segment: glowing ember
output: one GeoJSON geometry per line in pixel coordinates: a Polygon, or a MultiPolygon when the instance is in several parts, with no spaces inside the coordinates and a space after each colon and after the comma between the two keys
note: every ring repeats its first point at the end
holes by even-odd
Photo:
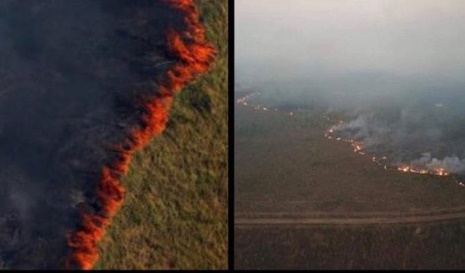
{"type": "MultiPolygon", "coordinates": [[[[247,102],[250,98],[260,94],[258,91],[257,93],[253,93],[246,95],[243,97],[236,100],[236,103],[241,104],[245,106],[248,106],[255,110],[269,111],[282,112],[277,108],[272,108],[259,104],[252,104],[251,102],[247,102]]],[[[292,116],[295,114],[293,112],[288,112],[285,114],[290,114],[288,115],[292,116]]]]}
{"type": "Polygon", "coordinates": [[[420,169],[417,167],[407,166],[403,166],[405,167],[398,167],[398,170],[404,172],[408,172],[422,174],[428,174],[442,176],[447,176],[450,174],[442,168],[434,169],[435,170],[420,169]]]}
{"type": "Polygon", "coordinates": [[[404,166],[406,167],[399,167],[398,170],[404,172],[409,172],[410,171],[410,167],[408,166],[404,166]]]}
{"type": "Polygon", "coordinates": [[[443,168],[439,168],[435,170],[434,169],[434,174],[442,176],[447,176],[448,174],[443,168]]]}
{"type": "Polygon", "coordinates": [[[354,147],[354,152],[360,152],[362,150],[362,146],[359,144],[352,143],[351,145],[354,147]]]}

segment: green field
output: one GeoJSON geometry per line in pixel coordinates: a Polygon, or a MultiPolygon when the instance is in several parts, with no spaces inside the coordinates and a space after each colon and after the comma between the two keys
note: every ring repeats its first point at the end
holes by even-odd
{"type": "Polygon", "coordinates": [[[228,147],[227,139],[228,133],[228,95],[227,84],[228,48],[227,1],[197,0],[201,18],[207,30],[207,39],[215,44],[219,54],[210,72],[199,77],[176,97],[171,111],[170,118],[166,131],[146,148],[135,155],[128,176],[120,181],[127,189],[124,205],[115,218],[104,239],[99,245],[101,256],[95,269],[227,269],[227,255],[228,211],[227,207],[228,163],[227,157],[228,147]]]}

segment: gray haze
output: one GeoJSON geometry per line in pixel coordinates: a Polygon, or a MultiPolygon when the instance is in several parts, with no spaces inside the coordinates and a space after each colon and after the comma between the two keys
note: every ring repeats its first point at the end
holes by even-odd
{"type": "Polygon", "coordinates": [[[364,142],[367,150],[387,154],[396,162],[425,164],[429,166],[445,164],[451,172],[465,174],[465,50],[465,1],[459,0],[302,0],[235,0],[235,83],[262,92],[263,96],[278,98],[287,103],[305,104],[335,110],[343,110],[355,116],[353,121],[338,128],[341,134],[364,142]]]}
{"type": "Polygon", "coordinates": [[[465,68],[465,56],[463,52],[465,25],[465,2],[458,0],[452,1],[404,0],[309,0],[237,0],[235,4],[235,61],[238,81],[258,79],[266,82],[271,78],[283,80],[302,78],[334,77],[341,75],[354,74],[389,75],[393,77],[411,77],[439,81],[464,82],[461,71],[465,68]]]}

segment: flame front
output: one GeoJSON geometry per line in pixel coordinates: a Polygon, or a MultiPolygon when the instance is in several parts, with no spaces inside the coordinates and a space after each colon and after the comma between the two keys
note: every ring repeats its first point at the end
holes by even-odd
{"type": "Polygon", "coordinates": [[[268,111],[281,112],[289,115],[292,116],[294,115],[294,112],[288,112],[280,110],[276,108],[273,108],[273,110],[271,110],[271,107],[260,104],[254,104],[250,102],[249,103],[249,99],[260,94],[259,92],[255,92],[248,94],[236,100],[237,105],[238,104],[242,104],[243,106],[247,106],[255,110],[264,111],[268,111]]]}
{"type": "MultiPolygon", "coordinates": [[[[448,176],[451,174],[443,168],[428,169],[406,164],[402,164],[399,166],[394,167],[386,163],[387,157],[383,156],[379,158],[375,156],[372,156],[372,161],[378,164],[378,165],[383,166],[385,170],[389,170],[394,169],[406,173],[410,173],[425,174],[441,176],[448,176]]],[[[336,137],[335,140],[350,143],[353,148],[353,151],[361,155],[365,155],[362,143],[354,140],[341,138],[342,137],[336,137]]],[[[337,125],[332,126],[325,132],[324,136],[329,139],[335,139],[332,135],[337,127],[344,123],[340,119],[337,125]]],[[[465,186],[465,184],[459,181],[458,182],[460,186],[465,186]]]]}
{"type": "Polygon", "coordinates": [[[140,119],[142,123],[128,135],[124,142],[114,147],[118,154],[116,159],[108,166],[103,167],[97,191],[97,196],[102,208],[98,213],[92,214],[82,213],[82,224],[80,228],[67,236],[68,245],[72,250],[66,261],[66,268],[76,267],[87,270],[91,269],[98,259],[97,243],[102,239],[104,231],[110,224],[111,219],[122,205],[125,193],[125,188],[119,184],[119,179],[128,173],[128,169],[134,152],[147,145],[152,138],[162,133],[166,126],[170,107],[175,93],[179,91],[198,74],[207,71],[216,52],[213,46],[205,40],[205,30],[199,22],[199,16],[193,0],[164,0],[184,14],[187,27],[187,31],[180,33],[171,30],[167,32],[168,49],[181,61],[167,72],[167,80],[161,84],[159,95],[143,100],[143,108],[144,112],[140,119]]]}
{"type": "Polygon", "coordinates": [[[437,168],[432,170],[424,169],[422,169],[418,167],[407,165],[406,166],[398,167],[397,170],[404,172],[408,172],[422,174],[429,174],[443,176],[447,176],[450,174],[442,168],[437,168]]]}

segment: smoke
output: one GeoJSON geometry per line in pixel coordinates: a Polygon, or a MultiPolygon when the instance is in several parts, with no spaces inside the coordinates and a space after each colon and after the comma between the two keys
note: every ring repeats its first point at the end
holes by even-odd
{"type": "Polygon", "coordinates": [[[355,140],[362,143],[365,150],[388,157],[392,163],[399,165],[407,164],[418,168],[430,170],[444,169],[447,173],[465,174],[465,142],[464,138],[465,130],[460,124],[463,118],[454,116],[445,104],[444,109],[440,109],[435,105],[407,108],[372,109],[366,110],[361,113],[354,113],[357,117],[345,123],[339,124],[333,127],[335,137],[355,140]]]}
{"type": "Polygon", "coordinates": [[[65,263],[71,268],[90,268],[97,258],[96,244],[123,199],[124,191],[117,181],[127,170],[132,152],[164,129],[172,92],[178,90],[196,74],[205,70],[208,64],[198,61],[197,55],[204,61],[211,57],[211,50],[206,50],[202,42],[203,32],[199,27],[196,13],[191,1],[177,1],[170,4],[162,1],[143,0],[137,1],[113,0],[23,0],[2,0],[0,4],[0,148],[0,257],[4,267],[10,269],[61,269],[65,263]],[[178,36],[186,31],[192,37],[178,36]],[[186,70],[186,64],[196,67],[186,70]]]}
{"type": "Polygon", "coordinates": [[[142,103],[144,112],[141,116],[142,124],[128,135],[122,144],[115,148],[119,156],[108,166],[103,167],[97,194],[101,207],[100,211],[92,214],[83,213],[83,225],[79,230],[68,237],[68,244],[74,252],[68,257],[67,264],[68,268],[75,265],[82,269],[91,269],[93,265],[98,259],[97,244],[102,238],[104,229],[109,226],[111,218],[115,215],[122,203],[125,191],[118,181],[121,176],[127,174],[129,166],[133,153],[149,143],[152,137],[159,135],[165,128],[168,118],[168,112],[175,93],[179,91],[198,74],[207,71],[215,51],[211,44],[206,43],[204,29],[200,24],[197,11],[193,2],[184,0],[185,1],[166,1],[184,14],[187,28],[185,32],[181,34],[170,29],[168,33],[168,49],[182,62],[173,66],[167,73],[167,80],[161,83],[159,93],[143,100],[142,103]]]}
{"type": "Polygon", "coordinates": [[[465,161],[463,158],[462,160],[456,156],[449,157],[445,157],[445,158],[441,160],[436,158],[432,158],[431,153],[427,152],[422,154],[420,158],[412,161],[411,164],[415,166],[426,166],[428,170],[433,170],[442,168],[446,170],[451,173],[456,173],[465,174],[465,161]]]}
{"type": "Polygon", "coordinates": [[[345,121],[334,129],[336,135],[362,142],[365,150],[388,158],[392,164],[422,164],[424,168],[444,168],[453,173],[463,174],[465,154],[465,107],[465,81],[463,75],[465,68],[462,46],[465,42],[463,34],[465,30],[465,2],[455,0],[435,1],[365,0],[349,1],[327,0],[316,1],[293,0],[285,4],[277,0],[236,0],[235,5],[235,58],[236,86],[247,86],[255,92],[260,92],[263,103],[274,105],[292,105],[323,110],[323,112],[337,114],[345,121]],[[424,153],[429,153],[431,157],[427,161],[424,153]]]}

